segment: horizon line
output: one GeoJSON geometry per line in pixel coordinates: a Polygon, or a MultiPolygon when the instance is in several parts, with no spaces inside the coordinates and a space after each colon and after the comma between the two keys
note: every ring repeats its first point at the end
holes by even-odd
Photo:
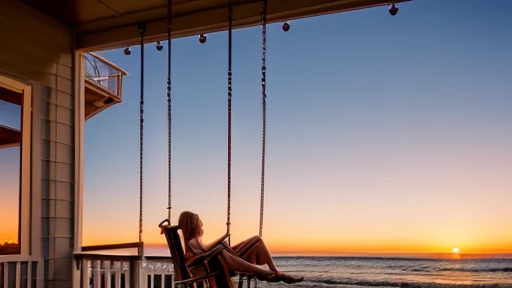
{"type": "MultiPolygon", "coordinates": [[[[459,258],[457,259],[484,258],[486,257],[491,258],[497,258],[501,257],[508,258],[512,258],[512,252],[473,252],[461,253],[439,252],[363,252],[341,251],[337,252],[327,251],[323,252],[319,251],[289,252],[285,251],[281,252],[275,252],[271,253],[276,257],[396,257],[404,257],[429,258],[442,257],[442,259],[452,259],[459,258]]],[[[168,248],[166,243],[145,243],[143,246],[157,248],[168,248]]]]}

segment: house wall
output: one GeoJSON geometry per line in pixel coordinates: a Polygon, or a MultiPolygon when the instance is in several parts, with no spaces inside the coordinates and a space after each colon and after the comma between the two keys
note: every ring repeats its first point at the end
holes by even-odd
{"type": "Polygon", "coordinates": [[[38,276],[45,287],[72,287],[73,267],[72,257],[75,240],[75,171],[74,167],[76,150],[75,137],[74,68],[75,64],[72,41],[72,31],[19,1],[6,0],[0,2],[0,73],[31,85],[33,110],[32,119],[32,214],[32,228],[30,254],[42,258],[44,264],[38,276]]]}

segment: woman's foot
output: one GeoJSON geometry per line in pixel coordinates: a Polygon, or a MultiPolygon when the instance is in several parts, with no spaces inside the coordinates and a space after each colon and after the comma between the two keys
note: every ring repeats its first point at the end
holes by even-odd
{"type": "Polygon", "coordinates": [[[256,278],[261,281],[270,282],[278,282],[282,281],[281,277],[276,273],[272,272],[272,273],[265,275],[257,275],[256,278]]]}
{"type": "Polygon", "coordinates": [[[304,277],[296,277],[280,272],[276,272],[278,273],[272,273],[265,275],[258,275],[257,278],[259,280],[269,282],[281,282],[281,281],[287,284],[292,284],[304,281],[304,277]]]}
{"type": "Polygon", "coordinates": [[[278,279],[283,282],[287,284],[292,284],[296,283],[301,282],[304,280],[304,277],[296,277],[283,273],[280,272],[276,274],[278,279]]]}

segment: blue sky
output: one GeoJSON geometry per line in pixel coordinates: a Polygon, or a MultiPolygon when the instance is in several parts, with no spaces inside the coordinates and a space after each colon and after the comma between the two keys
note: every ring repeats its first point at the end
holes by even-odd
{"type": "MultiPolygon", "coordinates": [[[[504,0],[484,1],[469,0],[463,1],[418,0],[398,5],[401,11],[394,18],[382,7],[292,21],[289,33],[282,32],[280,23],[268,26],[267,95],[267,186],[264,237],[274,251],[298,253],[302,251],[396,252],[449,251],[456,246],[467,252],[512,252],[509,244],[512,213],[506,203],[512,202],[512,157],[510,150],[512,143],[512,81],[512,42],[508,27],[512,27],[512,2],[504,0]]],[[[227,32],[209,34],[206,44],[200,44],[195,36],[173,41],[172,93],[173,101],[173,223],[183,209],[192,210],[204,217],[206,237],[213,238],[224,233],[226,217],[227,67],[227,32]]],[[[139,173],[139,47],[132,47],[132,56],[124,56],[122,49],[100,53],[128,71],[123,87],[123,102],[86,121],[85,148],[85,243],[132,241],[137,240],[139,173]]],[[[235,242],[258,232],[261,128],[261,27],[234,31],[233,78],[233,237],[235,242]]],[[[166,51],[159,52],[149,43],[146,47],[144,191],[145,242],[163,242],[155,226],[166,216],[167,175],[166,51]]]]}

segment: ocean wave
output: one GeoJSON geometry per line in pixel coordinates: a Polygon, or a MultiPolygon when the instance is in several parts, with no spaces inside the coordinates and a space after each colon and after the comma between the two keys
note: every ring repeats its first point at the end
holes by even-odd
{"type": "Polygon", "coordinates": [[[307,279],[307,281],[303,284],[307,286],[308,281],[313,284],[310,287],[315,285],[317,283],[323,285],[330,285],[334,286],[343,285],[355,286],[370,287],[392,287],[415,288],[447,288],[451,287],[462,288],[484,288],[511,287],[511,285],[489,284],[451,284],[429,283],[411,283],[388,281],[355,280],[324,279],[307,279]]]}
{"type": "Polygon", "coordinates": [[[512,272],[512,267],[504,267],[500,268],[439,268],[438,271],[450,271],[469,272],[495,272],[493,273],[500,272],[512,272]]]}
{"type": "Polygon", "coordinates": [[[512,273],[512,267],[489,268],[468,268],[456,267],[458,268],[450,267],[436,267],[422,268],[414,267],[408,268],[410,267],[406,268],[403,268],[402,271],[411,272],[435,272],[444,271],[459,272],[482,273],[512,273]]]}

